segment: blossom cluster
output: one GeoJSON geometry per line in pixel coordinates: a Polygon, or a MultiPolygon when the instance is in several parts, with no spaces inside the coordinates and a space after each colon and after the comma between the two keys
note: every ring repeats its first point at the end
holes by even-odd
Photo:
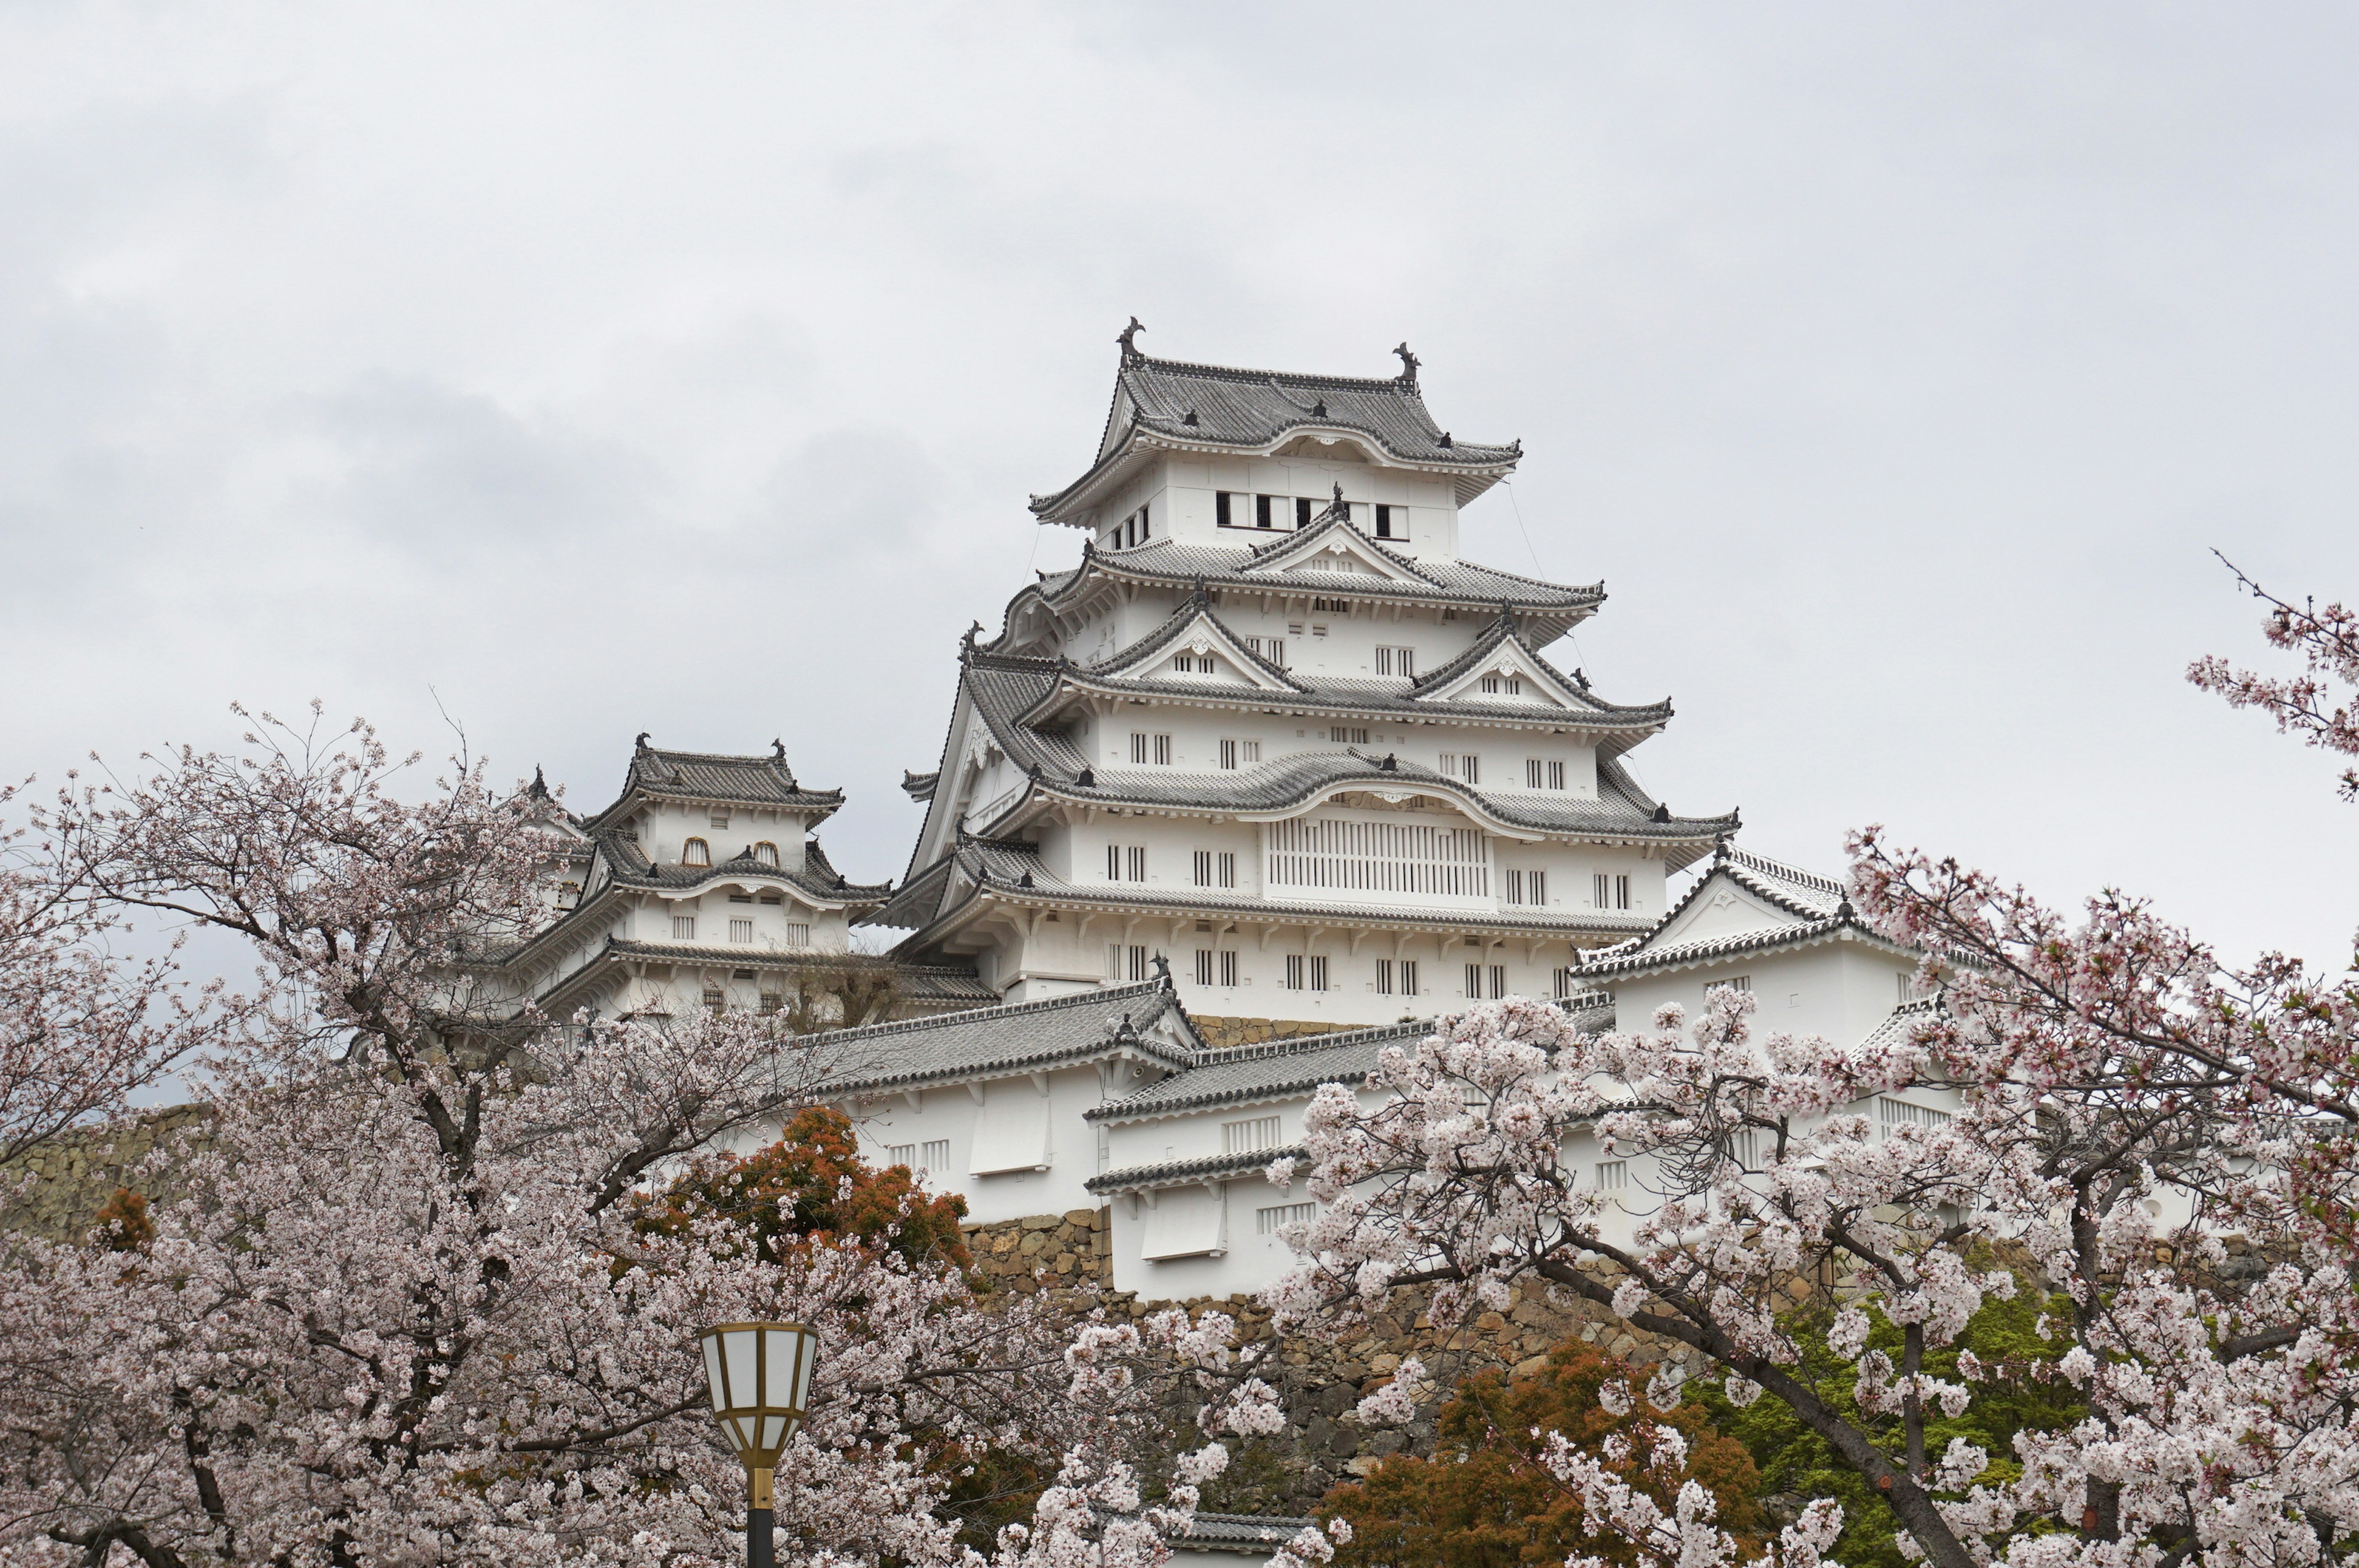
{"type": "Polygon", "coordinates": [[[545,1021],[483,982],[470,946],[545,919],[551,848],[531,795],[503,795],[466,763],[411,801],[393,787],[403,770],[364,727],[326,740],[259,719],[240,755],[172,753],[135,784],[75,784],[41,818],[49,858],[0,890],[0,983],[37,993],[48,1033],[38,1054],[71,1092],[46,1111],[0,1076],[0,1136],[54,1137],[81,1111],[113,1108],[158,1065],[204,1049],[203,1121],[146,1172],[147,1227],[64,1238],[0,1233],[0,1428],[15,1435],[0,1482],[0,1562],[49,1565],[136,1558],[149,1564],[690,1564],[734,1561],[742,1551],[746,1477],[708,1412],[697,1331],[717,1321],[808,1323],[821,1342],[809,1415],[775,1476],[775,1529],[789,1557],[951,1564],[966,1558],[942,1499],[972,1457],[995,1447],[1063,1466],[1031,1525],[1001,1541],[1002,1562],[1155,1568],[1227,1452],[1207,1435],[1147,1509],[1122,1457],[1156,1433],[1158,1375],[1203,1376],[1206,1432],[1267,1430],[1271,1396],[1230,1378],[1234,1325],[1176,1314],[1142,1328],[1085,1313],[1077,1324],[1035,1297],[980,1302],[957,1270],[849,1235],[766,1254],[708,1206],[647,1227],[631,1199],[735,1137],[823,1094],[831,1064],[772,1017],[545,1021]],[[124,909],[156,911],[244,936],[261,965],[250,995],[159,1002],[168,974],[133,974],[88,957],[88,935],[124,909]]]}

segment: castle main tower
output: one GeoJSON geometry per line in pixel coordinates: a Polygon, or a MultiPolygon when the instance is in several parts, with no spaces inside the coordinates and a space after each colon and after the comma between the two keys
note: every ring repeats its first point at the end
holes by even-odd
{"type": "Polygon", "coordinates": [[[1641,791],[1618,759],[1669,721],[1669,702],[1611,703],[1541,653],[1604,602],[1603,587],[1549,584],[1462,559],[1458,513],[1516,467],[1521,448],[1460,440],[1429,414],[1407,345],[1398,376],[1362,380],[1159,361],[1137,350],[1126,330],[1110,412],[1094,460],[1078,480],[1030,503],[1041,524],[1085,530],[1082,563],[1018,591],[995,638],[967,634],[945,746],[935,770],[906,781],[929,809],[903,885],[869,923],[910,930],[897,955],[917,962],[968,961],[1010,1002],[1144,980],[1167,959],[1185,1005],[1210,1039],[1327,1030],[1430,1016],[1471,999],[1566,993],[1579,952],[1636,935],[1664,914],[1666,878],[1738,827],[1737,816],[1679,817],[1641,791]]]}

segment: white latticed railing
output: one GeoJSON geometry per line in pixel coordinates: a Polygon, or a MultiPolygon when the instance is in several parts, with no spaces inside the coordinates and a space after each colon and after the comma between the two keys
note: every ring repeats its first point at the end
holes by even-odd
{"type": "Polygon", "coordinates": [[[1277,887],[1457,897],[1489,897],[1489,871],[1484,836],[1477,829],[1414,824],[1313,818],[1288,820],[1270,825],[1268,885],[1277,887]]]}

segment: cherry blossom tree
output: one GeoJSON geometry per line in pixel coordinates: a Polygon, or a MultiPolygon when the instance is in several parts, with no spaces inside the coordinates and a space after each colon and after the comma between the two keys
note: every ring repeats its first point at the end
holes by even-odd
{"type": "MultiPolygon", "coordinates": [[[[1430,1285],[1438,1326],[1504,1303],[1520,1282],[1603,1304],[1636,1330],[1701,1352],[1736,1403],[1774,1397],[1887,1498],[1913,1552],[1949,1568],[1998,1560],[2042,1568],[2345,1562],[2359,1521],[2359,1294],[2354,1288],[2359,985],[2274,954],[2237,969],[2135,899],[2106,892],[2071,919],[1984,874],[1891,845],[1875,829],[1854,838],[1852,897],[1884,933],[1926,954],[1919,979],[1941,983],[1941,1006],[1860,1043],[1756,1033],[1749,994],[1718,990],[1694,1019],[1671,1007],[1637,1027],[1585,1037],[1555,1008],[1509,1000],[1449,1017],[1418,1047],[1389,1050],[1364,1086],[1322,1087],[1306,1118],[1307,1180],[1323,1212],[1291,1237],[1302,1262],[1269,1296],[1285,1327],[1334,1333],[1367,1315],[1400,1286],[1430,1285]],[[2017,1479],[1990,1479],[1990,1454],[1961,1438],[1932,1453],[1925,1433],[1933,1411],[1960,1415],[1995,1379],[2063,1377],[2086,1397],[2088,1416],[2065,1431],[2017,1435],[2017,1479]],[[1988,1366],[1953,1349],[1977,1310],[2027,1285],[2069,1303],[2040,1325],[2060,1348],[2051,1368],[1988,1366]],[[1590,1137],[1653,1176],[1659,1210],[1632,1226],[1607,1222],[1606,1199],[1563,1156],[1570,1141],[1590,1137]],[[1944,1126],[1875,1127],[1864,1113],[1870,1097],[1912,1087],[1958,1091],[1960,1112],[1944,1126]],[[1802,1336],[1822,1326],[1845,1376],[1814,1376],[1802,1336]],[[1897,1326],[1897,1353],[1868,1345],[1877,1323],[1897,1326]]],[[[2269,601],[2268,637],[2305,657],[2306,675],[2284,682],[2199,663],[2190,676],[2345,754],[2359,752],[2342,684],[2359,676],[2348,613],[2269,601]]],[[[1597,1455],[1560,1444],[1547,1463],[1584,1505],[1665,1565],[1734,1562],[1738,1551],[1701,1489],[1665,1508],[1597,1455]]],[[[1842,1520],[1823,1501],[1786,1530],[1762,1561],[1808,1565],[1829,1549],[1842,1520]]],[[[1680,1392],[1666,1372],[1643,1397],[1674,1406],[1680,1392]]]]}
{"type": "MultiPolygon", "coordinates": [[[[240,1010],[220,984],[190,986],[177,970],[178,945],[145,958],[130,956],[131,934],[119,914],[91,903],[58,860],[55,845],[28,827],[0,824],[0,1166],[13,1166],[30,1152],[98,1115],[114,1110],[236,1031],[240,1010]]],[[[0,809],[14,804],[18,790],[0,787],[0,809]]]]}
{"type": "MultiPolygon", "coordinates": [[[[0,1242],[0,1561],[46,1564],[691,1564],[736,1559],[745,1484],[705,1408],[696,1330],[710,1322],[777,1318],[811,1324],[822,1346],[810,1422],[777,1473],[776,1521],[788,1561],[955,1563],[954,1526],[936,1512],[959,1454],[998,1445],[1064,1465],[1036,1524],[1002,1540],[1002,1560],[1150,1568],[1224,1454],[1215,1443],[1185,1458],[1158,1509],[1144,1508],[1120,1459],[1152,1420],[1157,1377],[1223,1359],[1227,1325],[1171,1314],[1142,1326],[1062,1316],[1041,1299],[977,1302],[953,1262],[895,1247],[891,1224],[785,1248],[750,1245],[738,1205],[674,1209],[661,1227],[639,1223],[651,1181],[696,1166],[735,1130],[808,1101],[824,1087],[822,1060],[780,1020],[745,1015],[550,1023],[496,989],[470,955],[546,917],[549,847],[529,796],[503,795],[466,761],[408,799],[405,769],[364,726],[331,733],[256,719],[239,753],[172,752],[131,781],[76,782],[42,819],[54,862],[88,909],[139,911],[234,933],[253,946],[260,973],[201,1081],[205,1128],[170,1151],[172,1197],[149,1203],[143,1226],[81,1245],[12,1234],[0,1242]]],[[[124,1084],[114,1035],[63,1028],[52,1048],[93,1054],[85,1078],[124,1084]]],[[[1207,1432],[1266,1419],[1253,1401],[1207,1411],[1207,1432]]],[[[112,980],[85,965],[82,994],[112,980]]]]}

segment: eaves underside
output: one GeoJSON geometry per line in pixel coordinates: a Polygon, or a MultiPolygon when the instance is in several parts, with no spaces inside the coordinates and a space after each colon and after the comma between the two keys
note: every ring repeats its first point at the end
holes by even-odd
{"type": "Polygon", "coordinates": [[[1078,514],[1100,503],[1125,481],[1140,460],[1158,455],[1176,454],[1233,459],[1266,457],[1305,436],[1328,435],[1351,441],[1374,456],[1370,467],[1404,470],[1451,481],[1457,504],[1465,505],[1517,466],[1518,456],[1452,462],[1407,457],[1394,451],[1374,432],[1333,421],[1308,417],[1282,425],[1264,439],[1250,442],[1190,438],[1135,426],[1079,478],[1059,492],[1033,498],[1029,506],[1041,524],[1084,527],[1092,524],[1078,514]]]}
{"type": "Polygon", "coordinates": [[[1816,921],[1765,933],[1677,946],[1658,954],[1635,954],[1620,958],[1600,956],[1577,968],[1582,979],[1611,981],[1702,968],[1838,940],[1857,942],[1901,957],[1913,957],[1913,952],[1848,918],[1816,921]]]}
{"type": "Polygon", "coordinates": [[[1326,905],[1300,905],[1197,899],[1183,894],[1147,899],[1117,895],[1093,895],[1078,889],[1013,888],[995,881],[976,883],[953,908],[940,912],[896,948],[913,951],[964,922],[976,904],[988,901],[1014,909],[1086,913],[1116,912],[1150,919],[1221,919],[1245,925],[1271,927],[1322,924],[1332,927],[1423,933],[1452,931],[1484,935],[1487,946],[1508,941],[1563,941],[1577,946],[1608,945],[1616,939],[1626,940],[1643,923],[1599,922],[1505,922],[1452,911],[1423,913],[1326,905]]]}
{"type": "Polygon", "coordinates": [[[1313,687],[1281,689],[1244,687],[1227,688],[1141,680],[1110,680],[1070,676],[1019,720],[1030,725],[1054,716],[1053,703],[1071,694],[1087,695],[1109,703],[1158,705],[1218,710],[1256,710],[1289,717],[1328,716],[1423,727],[1473,728],[1527,732],[1539,730],[1593,737],[1594,744],[1620,741],[1614,754],[1663,730],[1672,715],[1667,710],[1643,709],[1615,713],[1535,706],[1518,709],[1501,705],[1447,705],[1427,698],[1409,708],[1363,701],[1313,687]]]}

